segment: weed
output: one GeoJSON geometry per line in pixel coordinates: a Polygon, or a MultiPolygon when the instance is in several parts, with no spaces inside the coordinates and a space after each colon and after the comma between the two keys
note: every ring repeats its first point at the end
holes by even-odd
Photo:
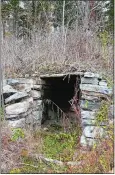
{"type": "Polygon", "coordinates": [[[78,133],[74,132],[75,133],[66,133],[50,134],[46,135],[43,140],[44,140],[43,151],[46,156],[53,159],[59,159],[57,160],[67,161],[72,160],[75,149],[76,143],[77,145],[78,133]]]}
{"type": "Polygon", "coordinates": [[[13,134],[11,138],[12,141],[16,141],[20,138],[24,138],[25,135],[24,134],[23,130],[20,128],[14,128],[16,129],[11,129],[13,130],[13,134]]]}
{"type": "Polygon", "coordinates": [[[0,116],[2,122],[4,119],[4,115],[3,108],[0,108],[0,116]]]}
{"type": "Polygon", "coordinates": [[[108,102],[102,101],[99,111],[97,112],[96,119],[96,125],[100,125],[101,123],[106,122],[108,121],[108,117],[109,103],[108,102]]]}
{"type": "Polygon", "coordinates": [[[22,171],[18,168],[15,168],[11,170],[10,173],[11,174],[18,174],[22,171]]]}

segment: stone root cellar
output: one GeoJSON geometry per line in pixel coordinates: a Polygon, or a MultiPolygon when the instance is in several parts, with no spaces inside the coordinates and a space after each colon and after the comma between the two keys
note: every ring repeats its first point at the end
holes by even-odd
{"type": "MultiPolygon", "coordinates": [[[[106,137],[106,130],[102,127],[109,124],[106,122],[101,122],[97,127],[96,122],[96,114],[100,107],[102,100],[107,101],[111,99],[112,91],[108,86],[106,81],[98,74],[90,72],[75,72],[73,73],[45,75],[41,75],[40,77],[35,76],[30,78],[26,78],[6,79],[3,82],[3,96],[5,108],[5,119],[9,126],[17,128],[18,127],[32,129],[37,130],[35,129],[40,129],[43,124],[48,124],[48,122],[61,124],[65,118],[68,118],[71,123],[80,122],[82,129],[82,133],[81,137],[80,142],[82,146],[92,146],[96,142],[97,142],[100,137],[106,137]]],[[[111,121],[113,116],[112,111],[113,105],[110,106],[111,112],[110,119],[111,121]]]]}

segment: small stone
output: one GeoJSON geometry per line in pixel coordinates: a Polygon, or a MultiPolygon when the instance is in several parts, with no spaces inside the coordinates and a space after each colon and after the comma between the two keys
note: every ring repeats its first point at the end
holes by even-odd
{"type": "Polygon", "coordinates": [[[102,86],[107,87],[107,82],[103,80],[99,82],[99,85],[102,86]]]}
{"type": "Polygon", "coordinates": [[[29,74],[25,74],[25,78],[29,78],[29,74]]]}
{"type": "Polygon", "coordinates": [[[68,161],[70,162],[67,162],[67,165],[73,166],[77,166],[83,163],[80,161],[76,162],[72,161],[68,161]]]}
{"type": "Polygon", "coordinates": [[[12,95],[6,99],[5,98],[5,103],[7,103],[21,99],[22,99],[28,96],[29,95],[25,92],[18,92],[12,95]]]}
{"type": "Polygon", "coordinates": [[[45,127],[46,128],[43,128],[44,131],[48,131],[49,129],[45,127]]]}

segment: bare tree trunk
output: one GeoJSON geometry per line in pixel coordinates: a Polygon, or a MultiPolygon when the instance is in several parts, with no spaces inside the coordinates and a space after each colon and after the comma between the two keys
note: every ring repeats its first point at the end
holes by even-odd
{"type": "Polygon", "coordinates": [[[65,27],[64,29],[65,22],[64,17],[65,19],[65,0],[63,0],[63,10],[62,23],[63,35],[64,37],[65,27]]]}

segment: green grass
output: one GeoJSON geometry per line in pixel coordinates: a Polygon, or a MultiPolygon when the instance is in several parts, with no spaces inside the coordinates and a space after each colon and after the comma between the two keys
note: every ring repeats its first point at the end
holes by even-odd
{"type": "Polygon", "coordinates": [[[47,132],[45,136],[44,134],[43,141],[43,152],[46,157],[59,160],[66,162],[67,161],[72,161],[73,156],[77,145],[78,143],[78,139],[80,134],[80,130],[81,131],[79,127],[77,128],[76,128],[74,132],[65,133],[63,132],[57,133],[53,133],[47,132]]]}

